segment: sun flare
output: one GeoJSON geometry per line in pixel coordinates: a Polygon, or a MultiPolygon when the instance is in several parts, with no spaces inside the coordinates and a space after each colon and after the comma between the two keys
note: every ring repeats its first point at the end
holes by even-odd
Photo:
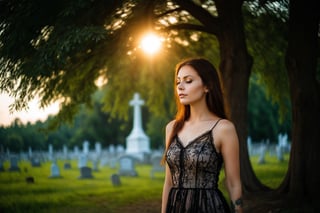
{"type": "Polygon", "coordinates": [[[143,51],[148,54],[152,55],[156,53],[161,47],[161,38],[158,36],[152,33],[148,33],[141,39],[141,43],[140,44],[143,51]]]}

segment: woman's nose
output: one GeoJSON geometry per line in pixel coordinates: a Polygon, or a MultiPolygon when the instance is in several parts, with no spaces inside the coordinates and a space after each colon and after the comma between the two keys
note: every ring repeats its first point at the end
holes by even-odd
{"type": "Polygon", "coordinates": [[[183,90],[184,88],[183,84],[181,83],[179,83],[177,88],[179,89],[177,90],[183,90]]]}

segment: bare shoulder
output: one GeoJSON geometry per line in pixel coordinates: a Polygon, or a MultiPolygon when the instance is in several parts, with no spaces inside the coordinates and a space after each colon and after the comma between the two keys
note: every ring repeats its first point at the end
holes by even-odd
{"type": "Polygon", "coordinates": [[[176,120],[174,120],[170,121],[168,124],[167,122],[166,129],[167,134],[169,130],[170,133],[171,132],[173,128],[175,121],[176,120]]]}
{"type": "Polygon", "coordinates": [[[169,138],[171,135],[175,121],[176,120],[173,120],[169,122],[166,126],[166,146],[170,145],[169,144],[169,138]]]}
{"type": "Polygon", "coordinates": [[[175,120],[170,121],[168,124],[167,122],[166,129],[170,128],[168,129],[172,129],[175,122],[175,120]]]}
{"type": "Polygon", "coordinates": [[[214,131],[214,137],[216,141],[216,145],[221,148],[222,144],[229,144],[230,142],[232,143],[238,140],[238,137],[236,131],[235,125],[230,120],[224,119],[222,120],[221,120],[215,128],[214,131]]]}
{"type": "Polygon", "coordinates": [[[231,132],[236,130],[234,125],[232,121],[231,123],[231,121],[226,119],[222,119],[222,121],[221,119],[217,126],[217,129],[219,129],[219,131],[226,132],[231,132]]]}

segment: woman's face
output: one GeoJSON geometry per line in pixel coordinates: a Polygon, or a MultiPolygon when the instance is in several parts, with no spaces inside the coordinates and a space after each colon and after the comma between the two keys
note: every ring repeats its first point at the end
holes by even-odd
{"type": "Polygon", "coordinates": [[[190,105],[203,101],[205,101],[205,95],[207,91],[207,89],[204,85],[201,78],[200,77],[193,67],[186,65],[180,68],[177,75],[177,80],[176,84],[177,94],[181,104],[186,105],[190,105]]]}

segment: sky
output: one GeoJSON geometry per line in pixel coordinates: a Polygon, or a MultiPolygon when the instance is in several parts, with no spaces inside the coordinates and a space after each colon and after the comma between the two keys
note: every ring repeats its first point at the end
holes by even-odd
{"type": "Polygon", "coordinates": [[[23,122],[21,123],[25,123],[29,122],[34,123],[39,120],[44,121],[48,116],[49,115],[53,115],[58,113],[59,107],[58,103],[50,106],[45,109],[39,109],[37,100],[34,100],[29,103],[29,108],[27,111],[25,110],[17,112],[11,113],[9,111],[9,106],[14,100],[6,94],[0,93],[0,126],[8,126],[17,118],[18,118],[23,122]]]}

